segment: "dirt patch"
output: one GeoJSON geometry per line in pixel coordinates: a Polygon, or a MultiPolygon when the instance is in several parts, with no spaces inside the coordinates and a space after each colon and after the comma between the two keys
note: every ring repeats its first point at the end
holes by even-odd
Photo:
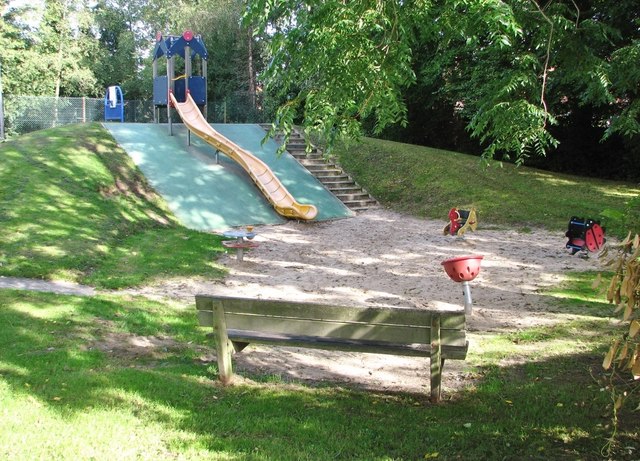
{"type": "MultiPolygon", "coordinates": [[[[149,296],[176,298],[192,302],[195,294],[211,294],[336,303],[347,305],[389,305],[447,309],[461,309],[464,302],[461,285],[450,281],[440,264],[444,259],[469,254],[483,255],[481,273],[471,284],[474,310],[468,321],[471,353],[483,334],[505,332],[564,321],[573,316],[552,311],[551,299],[544,290],[564,280],[568,271],[600,270],[597,258],[572,257],[565,248],[566,239],[562,232],[553,233],[538,229],[523,234],[513,230],[490,230],[483,228],[482,216],[477,231],[460,238],[442,234],[446,221],[424,220],[381,209],[362,213],[355,217],[329,222],[310,223],[290,222],[282,225],[254,227],[260,246],[245,255],[244,262],[237,261],[233,251],[220,260],[231,271],[225,281],[209,281],[205,279],[176,280],[134,291],[149,296]]],[[[428,390],[428,360],[384,355],[329,352],[309,349],[253,347],[235,358],[236,369],[254,373],[279,375],[291,379],[345,382],[371,388],[420,392],[428,390]]],[[[445,364],[443,386],[446,391],[464,385],[470,374],[466,362],[450,361],[445,364]]]]}
{"type": "Polygon", "coordinates": [[[88,350],[98,350],[103,352],[109,356],[120,360],[133,361],[138,359],[155,360],[162,360],[174,355],[186,346],[170,337],[164,336],[157,336],[135,335],[130,333],[113,331],[113,327],[110,321],[103,320],[99,322],[101,329],[93,335],[96,339],[87,344],[85,348],[88,350]]]}

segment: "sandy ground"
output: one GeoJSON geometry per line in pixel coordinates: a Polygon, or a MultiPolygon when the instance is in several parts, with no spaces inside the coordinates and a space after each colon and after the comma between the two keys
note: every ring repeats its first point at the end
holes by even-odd
{"type": "MultiPolygon", "coordinates": [[[[537,230],[527,233],[483,228],[481,217],[478,229],[461,237],[442,235],[446,220],[434,221],[414,218],[378,208],[347,219],[316,223],[291,222],[281,225],[255,227],[259,247],[245,254],[244,261],[238,261],[234,250],[219,261],[230,270],[224,281],[206,279],[175,280],[124,292],[152,297],[180,299],[192,303],[196,294],[213,294],[289,300],[316,301],[358,306],[383,305],[422,307],[463,310],[464,299],[461,285],[450,280],[441,264],[442,260],[463,255],[484,255],[479,276],[472,282],[473,314],[467,318],[471,355],[475,346],[486,334],[515,331],[538,325],[549,325],[572,317],[558,312],[544,289],[562,281],[568,271],[600,270],[598,257],[571,256],[565,248],[566,239],[563,234],[537,230]]],[[[285,380],[340,383],[351,386],[386,391],[429,392],[429,365],[426,359],[305,349],[252,346],[234,357],[236,371],[278,376],[285,380]]],[[[70,294],[95,295],[97,290],[62,282],[50,282],[0,277],[0,287],[53,291],[70,294]]],[[[476,376],[466,361],[447,361],[442,379],[445,395],[472,383],[476,376]]],[[[155,344],[163,345],[163,338],[127,338],[129,353],[154,353],[155,344]]],[[[215,362],[214,349],[203,351],[202,362],[215,362]]],[[[123,344],[124,337],[113,342],[123,344]]]]}
{"type": "MultiPolygon", "coordinates": [[[[600,268],[597,257],[571,256],[565,248],[566,239],[563,234],[537,230],[528,233],[484,229],[481,220],[476,232],[467,232],[462,238],[442,234],[446,222],[418,219],[381,209],[364,212],[353,218],[317,223],[290,222],[284,225],[256,227],[258,248],[246,254],[241,263],[233,251],[219,261],[231,271],[225,281],[178,280],[135,291],[147,295],[193,300],[195,294],[214,294],[278,299],[331,302],[347,305],[380,305],[411,306],[463,310],[464,299],[461,285],[451,281],[444,271],[441,262],[452,257],[471,254],[484,256],[479,276],[472,283],[473,313],[468,319],[470,354],[484,334],[511,331],[566,320],[568,316],[552,311],[551,299],[544,292],[545,288],[560,282],[568,271],[596,270],[600,268]]],[[[384,355],[347,353],[293,348],[253,347],[236,356],[235,363],[237,371],[280,376],[284,379],[337,382],[367,388],[391,391],[426,392],[429,387],[428,360],[384,355]]],[[[443,388],[447,392],[468,384],[473,376],[465,361],[448,361],[444,368],[443,388]]],[[[202,360],[215,360],[213,355],[202,360]]]]}

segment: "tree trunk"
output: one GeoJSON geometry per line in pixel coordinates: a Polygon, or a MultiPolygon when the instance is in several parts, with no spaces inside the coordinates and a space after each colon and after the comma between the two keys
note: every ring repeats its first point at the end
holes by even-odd
{"type": "Polygon", "coordinates": [[[251,105],[254,110],[256,107],[256,79],[253,60],[253,31],[250,25],[247,29],[248,31],[248,68],[249,86],[248,90],[249,92],[251,105]]]}

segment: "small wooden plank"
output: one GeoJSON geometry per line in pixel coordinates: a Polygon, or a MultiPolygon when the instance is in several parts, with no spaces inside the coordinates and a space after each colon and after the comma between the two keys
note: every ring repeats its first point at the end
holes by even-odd
{"type": "Polygon", "coordinates": [[[213,307],[213,299],[214,298],[197,295],[195,297],[196,309],[199,311],[212,311],[213,307]]]}
{"type": "Polygon", "coordinates": [[[213,311],[211,310],[198,310],[197,313],[198,321],[200,326],[207,327],[214,327],[214,318],[213,311]]]}
{"type": "MultiPolygon", "coordinates": [[[[406,343],[428,343],[429,333],[430,328],[407,325],[379,324],[365,324],[360,322],[330,321],[306,319],[285,318],[253,315],[248,316],[226,312],[227,327],[231,329],[261,331],[274,334],[281,333],[293,335],[323,336],[338,339],[372,340],[376,341],[406,343]]],[[[460,330],[444,330],[443,334],[447,343],[452,345],[463,346],[466,341],[465,332],[460,330]]]]}

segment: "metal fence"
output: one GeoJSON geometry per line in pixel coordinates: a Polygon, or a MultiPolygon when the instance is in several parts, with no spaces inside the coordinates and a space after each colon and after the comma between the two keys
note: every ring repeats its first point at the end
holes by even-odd
{"type": "MultiPolygon", "coordinates": [[[[4,96],[4,114],[5,132],[9,136],[22,134],[42,129],[63,125],[79,123],[85,123],[104,120],[104,98],[69,97],[4,96]]],[[[267,112],[262,107],[262,98],[251,97],[245,93],[237,93],[221,101],[207,104],[207,120],[213,123],[261,123],[267,121],[267,112]]],[[[126,123],[154,123],[154,108],[152,100],[125,100],[124,114],[126,123]]],[[[167,123],[167,110],[160,110],[159,123],[167,123]]],[[[172,122],[179,122],[177,115],[173,115],[172,122]]]]}
{"type": "Polygon", "coordinates": [[[65,98],[18,96],[6,96],[4,100],[5,122],[5,128],[8,135],[21,134],[36,130],[69,124],[96,121],[104,117],[103,99],[89,98],[65,98]]]}

